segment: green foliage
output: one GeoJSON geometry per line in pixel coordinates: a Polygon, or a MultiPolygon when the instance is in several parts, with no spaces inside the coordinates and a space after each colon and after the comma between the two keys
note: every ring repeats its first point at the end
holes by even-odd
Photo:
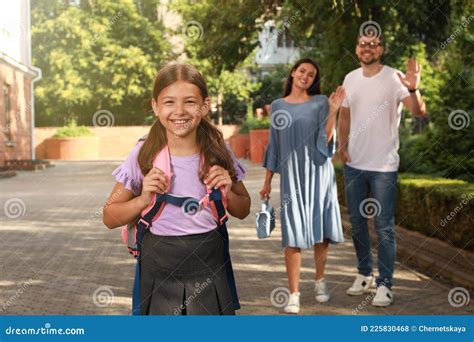
{"type": "Polygon", "coordinates": [[[402,225],[419,231],[429,236],[433,236],[443,240],[447,240],[458,247],[467,249],[474,250],[474,233],[471,219],[473,214],[472,199],[474,195],[474,183],[442,178],[433,178],[428,176],[403,174],[399,183],[399,199],[397,203],[397,221],[404,219],[402,225]]]}
{"type": "Polygon", "coordinates": [[[270,119],[268,118],[257,118],[251,117],[253,118],[247,118],[242,124],[239,129],[238,133],[242,134],[246,134],[250,132],[250,130],[257,129],[266,129],[270,128],[270,119]]]}
{"type": "MultiPolygon", "coordinates": [[[[438,238],[463,249],[474,250],[474,231],[472,227],[472,218],[474,214],[472,203],[474,196],[474,183],[465,181],[435,177],[427,175],[408,173],[399,173],[398,185],[397,205],[395,217],[396,223],[408,229],[418,231],[428,236],[438,238]]],[[[345,205],[344,181],[341,164],[335,166],[339,200],[341,204],[345,205]]]]}
{"type": "MultiPolygon", "coordinates": [[[[413,56],[420,64],[422,68],[422,72],[421,89],[423,97],[428,106],[428,111],[437,110],[440,108],[442,101],[442,91],[445,85],[442,76],[442,71],[436,64],[429,60],[426,50],[426,44],[423,42],[418,42],[408,47],[413,54],[413,56]]],[[[406,63],[410,55],[404,55],[394,61],[391,66],[404,72],[406,69],[406,63]]],[[[405,112],[410,115],[408,111],[405,112]]]]}
{"type": "Polygon", "coordinates": [[[326,2],[303,0],[296,2],[285,2],[282,12],[277,16],[278,20],[293,15],[304,8],[304,14],[291,24],[290,30],[297,46],[303,47],[302,55],[314,58],[321,67],[322,91],[328,95],[337,85],[341,84],[346,74],[360,66],[354,52],[360,25],[369,19],[379,24],[385,39],[385,53],[383,57],[383,63],[399,69],[404,72],[406,59],[413,54],[423,67],[421,89],[431,123],[428,129],[420,136],[413,136],[409,133],[401,136],[401,169],[419,172],[427,172],[447,177],[473,180],[474,170],[474,125],[470,125],[460,130],[455,130],[450,127],[448,120],[449,114],[456,110],[464,110],[466,120],[471,120],[474,101],[472,65],[473,55],[472,43],[473,39],[472,27],[474,3],[468,0],[434,1],[415,1],[398,6],[394,6],[389,2],[371,0],[356,2],[348,0],[334,1],[331,6],[326,2]]]}
{"type": "Polygon", "coordinates": [[[288,75],[289,69],[288,65],[280,65],[271,70],[270,73],[262,77],[260,81],[261,85],[258,90],[254,91],[251,95],[254,100],[254,104],[253,106],[254,110],[257,108],[263,108],[265,105],[270,104],[276,99],[281,97],[283,92],[283,86],[286,79],[288,75]]]}
{"type": "Polygon", "coordinates": [[[355,53],[355,45],[361,24],[370,20],[378,23],[385,38],[385,48],[384,63],[393,66],[402,66],[402,72],[406,69],[400,61],[407,57],[411,49],[423,42],[431,54],[438,46],[440,41],[444,38],[448,23],[445,14],[450,12],[449,4],[445,1],[429,1],[418,1],[407,3],[402,6],[394,6],[389,2],[371,0],[356,2],[348,0],[334,1],[331,6],[328,2],[319,1],[304,0],[296,2],[286,2],[278,18],[290,17],[299,11],[303,13],[291,25],[290,30],[297,46],[302,47],[302,55],[314,58],[321,67],[322,87],[323,93],[329,94],[337,85],[341,84],[346,74],[360,66],[355,53]]]}
{"type": "MultiPolygon", "coordinates": [[[[169,56],[169,45],[163,38],[161,24],[155,19],[141,14],[136,2],[129,0],[82,1],[80,6],[69,5],[62,0],[39,0],[32,3],[32,38],[33,64],[41,68],[43,72],[43,78],[36,87],[37,125],[60,125],[72,117],[76,117],[80,123],[92,124],[93,114],[100,109],[110,110],[114,114],[115,124],[141,124],[149,107],[149,102],[153,79],[161,62],[169,56]]],[[[158,3],[153,0],[139,2],[147,7],[158,3]]]]}
{"type": "Polygon", "coordinates": [[[56,130],[56,133],[52,136],[55,137],[59,138],[70,137],[76,137],[95,136],[94,132],[91,131],[88,127],[82,126],[77,126],[77,122],[75,119],[71,119],[67,126],[65,126],[56,130]]]}
{"type": "MultiPolygon", "coordinates": [[[[239,115],[229,117],[230,108],[222,108],[227,97],[229,102],[235,100],[242,101],[248,101],[250,94],[258,88],[259,84],[254,82],[248,73],[255,67],[253,60],[254,50],[257,43],[255,25],[255,20],[262,14],[262,8],[258,1],[236,1],[225,11],[220,1],[214,0],[199,1],[191,4],[186,0],[181,0],[173,3],[171,7],[183,17],[182,25],[173,34],[181,33],[185,43],[185,52],[188,62],[196,66],[204,76],[214,103],[216,103],[218,121],[239,123],[239,115]],[[222,120],[223,113],[227,116],[222,120]]],[[[241,109],[235,108],[238,113],[241,109]]]]}
{"type": "Polygon", "coordinates": [[[447,28],[447,32],[438,43],[432,57],[432,68],[425,66],[429,74],[422,76],[422,87],[430,117],[432,123],[427,131],[412,144],[402,145],[401,154],[415,166],[413,171],[422,170],[431,170],[431,173],[446,177],[464,179],[472,182],[474,178],[474,156],[472,152],[474,148],[474,125],[472,125],[472,108],[474,108],[474,94],[472,90],[473,78],[471,65],[474,55],[471,45],[474,36],[468,28],[474,20],[474,3],[467,1],[452,1],[453,5],[451,11],[450,23],[447,28]]]}
{"type": "MultiPolygon", "coordinates": [[[[412,53],[423,67],[421,88],[430,118],[429,128],[420,135],[414,136],[408,131],[402,132],[400,153],[402,170],[473,180],[474,168],[474,123],[456,131],[449,123],[450,113],[463,110],[466,120],[471,121],[474,102],[472,63],[473,20],[474,2],[467,0],[417,0],[396,6],[389,2],[372,0],[362,1],[343,0],[333,1],[302,0],[277,2],[259,1],[231,1],[225,6],[218,0],[191,1],[181,0],[171,2],[170,9],[175,10],[183,20],[174,31],[166,32],[157,15],[158,0],[121,0],[81,1],[78,7],[61,0],[34,0],[32,4],[32,24],[33,63],[43,70],[43,80],[36,85],[37,125],[62,124],[72,117],[77,117],[80,123],[91,124],[93,113],[102,108],[114,113],[115,124],[141,124],[150,117],[150,94],[153,78],[162,63],[171,60],[183,60],[197,66],[206,79],[219,122],[240,123],[244,116],[244,106],[262,107],[279,97],[289,65],[274,67],[266,77],[258,78],[259,71],[254,62],[258,33],[267,19],[273,19],[278,29],[286,27],[304,56],[313,57],[321,68],[322,92],[328,95],[342,82],[346,74],[359,66],[354,50],[361,23],[371,20],[379,24],[385,39],[383,63],[405,71],[405,61],[412,53]],[[177,57],[164,37],[179,35],[183,40],[184,53],[177,57]]],[[[248,130],[252,123],[247,121],[241,129],[248,130]]],[[[408,122],[411,116],[406,112],[405,118],[408,122]]]]}
{"type": "Polygon", "coordinates": [[[245,119],[247,108],[247,102],[244,100],[239,100],[237,96],[231,93],[232,94],[225,94],[222,105],[223,121],[224,124],[228,124],[241,123],[245,119]]]}
{"type": "Polygon", "coordinates": [[[256,25],[258,19],[262,16],[265,7],[258,1],[232,1],[232,6],[227,6],[218,0],[210,0],[196,1],[191,3],[187,0],[178,0],[171,6],[183,17],[182,31],[187,42],[185,49],[186,54],[200,61],[206,61],[213,67],[215,76],[226,70],[231,72],[235,70],[241,62],[248,58],[253,52],[258,43],[256,25]]]}

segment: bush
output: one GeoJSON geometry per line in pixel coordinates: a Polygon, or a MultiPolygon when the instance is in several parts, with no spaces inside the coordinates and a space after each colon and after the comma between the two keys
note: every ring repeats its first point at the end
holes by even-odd
{"type": "Polygon", "coordinates": [[[261,85],[257,90],[251,93],[251,97],[254,101],[253,106],[253,112],[258,108],[262,108],[266,105],[270,104],[276,99],[281,97],[283,93],[283,87],[290,68],[288,65],[276,65],[268,74],[264,76],[259,78],[261,85]]]}
{"type": "Polygon", "coordinates": [[[242,124],[239,129],[238,133],[242,134],[246,134],[250,132],[250,130],[255,129],[263,129],[270,128],[270,119],[268,118],[255,118],[251,117],[253,118],[247,118],[242,124]]]}
{"type": "Polygon", "coordinates": [[[464,180],[471,182],[474,180],[473,176],[474,172],[474,155],[462,151],[472,151],[472,133],[466,132],[471,129],[474,134],[472,127],[468,127],[461,131],[441,132],[435,127],[429,127],[427,130],[420,134],[413,135],[403,130],[400,137],[400,171],[407,172],[425,174],[446,178],[452,178],[464,180]]]}
{"type": "MultiPolygon", "coordinates": [[[[397,205],[395,219],[396,223],[408,229],[420,232],[427,236],[443,240],[459,248],[470,250],[474,250],[474,231],[472,227],[473,207],[471,203],[474,196],[474,184],[466,181],[428,176],[409,173],[399,173],[397,205]]],[[[342,165],[335,165],[339,199],[341,205],[345,205],[344,181],[342,170],[342,165]]]]}
{"type": "Polygon", "coordinates": [[[399,172],[405,172],[425,174],[429,174],[433,176],[442,176],[442,172],[438,172],[433,167],[427,157],[427,153],[425,147],[429,142],[428,133],[424,132],[420,134],[412,134],[409,128],[401,128],[400,139],[400,146],[399,153],[400,159],[399,172]]]}
{"type": "Polygon", "coordinates": [[[223,124],[237,124],[241,122],[245,118],[247,109],[247,105],[246,101],[239,100],[235,94],[224,94],[224,98],[222,104],[222,108],[223,124]]]}
{"type": "Polygon", "coordinates": [[[55,137],[59,138],[70,137],[75,137],[94,136],[95,134],[88,128],[84,126],[77,126],[77,123],[75,119],[72,119],[67,126],[65,126],[56,130],[56,133],[52,136],[55,137]]]}

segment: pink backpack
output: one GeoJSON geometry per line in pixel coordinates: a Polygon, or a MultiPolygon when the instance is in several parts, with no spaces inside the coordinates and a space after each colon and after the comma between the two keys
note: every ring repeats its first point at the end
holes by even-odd
{"type": "MultiPolygon", "coordinates": [[[[222,189],[209,189],[205,197],[199,200],[191,197],[176,196],[168,193],[160,194],[155,194],[152,203],[143,210],[139,216],[122,228],[122,239],[129,251],[137,260],[134,285],[132,299],[132,315],[141,315],[140,300],[140,254],[144,236],[154,220],[158,220],[166,204],[176,205],[180,207],[184,207],[184,211],[187,212],[210,206],[215,217],[218,230],[224,241],[224,255],[226,263],[226,272],[235,310],[239,309],[240,305],[236,288],[234,275],[230,258],[228,233],[226,225],[228,218],[226,210],[227,206],[227,201],[225,193],[222,189]]],[[[165,146],[156,156],[153,162],[153,166],[162,170],[171,180],[171,169],[170,156],[168,146],[165,146]]],[[[144,141],[147,137],[143,137],[137,143],[144,141]]],[[[169,184],[167,191],[169,191],[171,184],[169,184]]]]}

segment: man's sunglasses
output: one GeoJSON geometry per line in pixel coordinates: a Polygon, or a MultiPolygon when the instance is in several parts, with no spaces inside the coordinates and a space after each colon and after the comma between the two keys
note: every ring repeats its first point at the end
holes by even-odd
{"type": "Polygon", "coordinates": [[[374,49],[381,45],[380,43],[372,42],[360,41],[358,44],[359,47],[362,48],[369,47],[370,49],[374,49]]]}

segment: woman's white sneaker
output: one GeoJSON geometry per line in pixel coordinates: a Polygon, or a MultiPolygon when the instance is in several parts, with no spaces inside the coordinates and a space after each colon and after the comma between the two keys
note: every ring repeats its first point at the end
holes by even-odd
{"type": "Polygon", "coordinates": [[[373,275],[367,276],[363,276],[365,275],[358,274],[352,285],[346,292],[346,294],[354,296],[358,295],[362,295],[362,294],[371,292],[374,284],[374,279],[373,275]]]}
{"type": "Polygon", "coordinates": [[[372,302],[373,307],[374,306],[381,307],[385,307],[391,305],[393,302],[393,293],[389,288],[384,285],[380,285],[377,289],[376,294],[372,302]]]}
{"type": "Polygon", "coordinates": [[[290,294],[288,303],[284,308],[284,312],[290,314],[298,314],[300,310],[300,294],[299,292],[295,292],[295,293],[290,294]]]}
{"type": "Polygon", "coordinates": [[[315,297],[318,302],[323,303],[329,301],[330,297],[329,290],[328,292],[326,280],[323,279],[315,281],[315,293],[316,293],[315,297]]]}

